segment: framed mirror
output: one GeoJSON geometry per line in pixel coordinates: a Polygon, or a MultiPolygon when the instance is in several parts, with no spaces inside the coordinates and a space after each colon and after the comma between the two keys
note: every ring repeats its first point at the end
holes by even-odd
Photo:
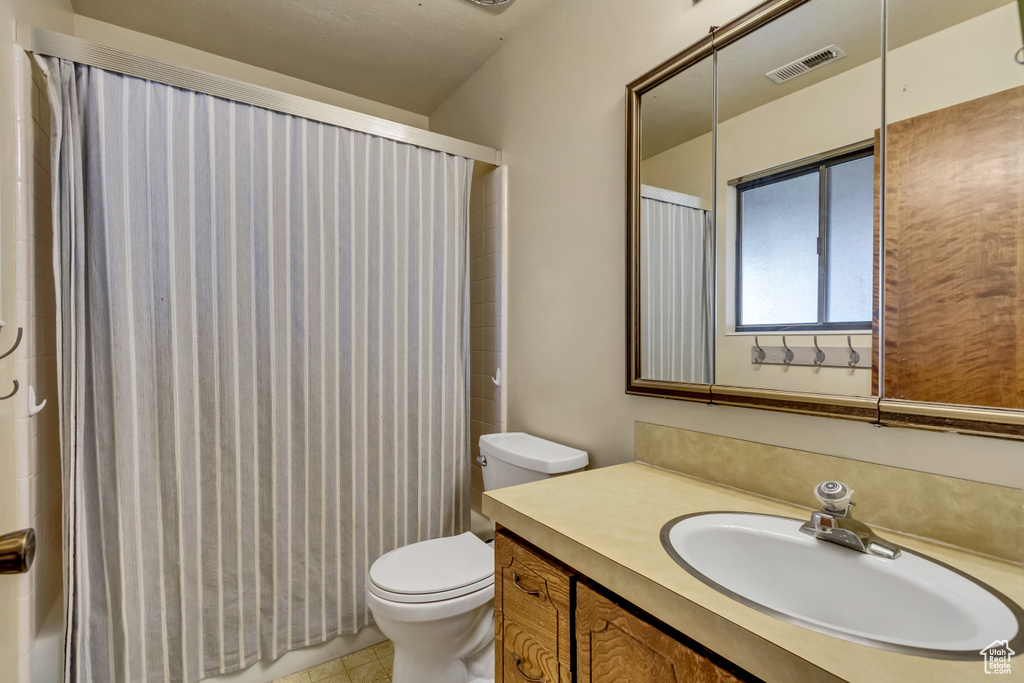
{"type": "Polygon", "coordinates": [[[1007,436],[1024,436],[1024,124],[1024,67],[1013,59],[1022,42],[1015,1],[997,0],[769,0],[723,27],[628,85],[627,190],[628,223],[627,392],[877,422],[1007,436]]]}

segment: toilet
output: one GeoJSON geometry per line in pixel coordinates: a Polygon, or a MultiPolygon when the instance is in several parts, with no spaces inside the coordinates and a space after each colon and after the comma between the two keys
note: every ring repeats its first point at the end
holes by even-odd
{"type": "MultiPolygon", "coordinates": [[[[368,571],[366,600],[378,627],[394,643],[393,683],[494,683],[494,555],[491,546],[472,533],[467,532],[457,536],[428,540],[401,547],[378,558],[368,571]]],[[[480,436],[480,457],[485,491],[516,485],[583,469],[589,463],[586,452],[522,433],[505,433],[480,436]]]]}

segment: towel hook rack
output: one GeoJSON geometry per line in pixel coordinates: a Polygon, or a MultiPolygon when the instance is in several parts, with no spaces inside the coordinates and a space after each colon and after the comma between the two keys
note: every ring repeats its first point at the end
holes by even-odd
{"type": "Polygon", "coordinates": [[[818,346],[817,335],[813,335],[813,341],[815,349],[815,354],[813,362],[815,366],[820,368],[824,362],[826,358],[825,352],[818,346]]]}
{"type": "Polygon", "coordinates": [[[17,333],[16,339],[12,347],[6,352],[0,355],[0,360],[12,354],[19,346],[22,340],[23,334],[23,328],[19,326],[17,333]]]}
{"type": "Polygon", "coordinates": [[[755,335],[755,346],[757,350],[756,355],[754,360],[756,364],[761,365],[765,360],[767,355],[765,350],[759,345],[759,341],[758,336],[755,335]]]}
{"type": "Polygon", "coordinates": [[[856,367],[859,363],[861,358],[859,353],[853,348],[852,344],[852,340],[850,335],[847,336],[848,342],[848,346],[850,351],[848,364],[852,368],[856,367]]]}
{"type": "Polygon", "coordinates": [[[790,365],[793,361],[795,357],[793,350],[789,348],[786,342],[786,338],[783,334],[782,339],[782,344],[785,350],[783,361],[785,365],[790,365]]]}
{"type": "Polygon", "coordinates": [[[12,391],[8,394],[4,396],[0,397],[0,401],[9,399],[13,397],[18,392],[19,388],[19,384],[18,380],[13,380],[13,387],[12,391]]]}

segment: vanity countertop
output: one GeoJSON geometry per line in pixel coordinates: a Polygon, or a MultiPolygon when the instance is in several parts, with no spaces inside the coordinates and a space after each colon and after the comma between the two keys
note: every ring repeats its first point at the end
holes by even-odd
{"type": "MultiPolygon", "coordinates": [[[[683,633],[766,681],[949,681],[990,680],[981,662],[950,661],[899,654],[850,642],[802,628],[762,613],[715,591],[687,573],[663,549],[659,534],[664,524],[677,516],[704,511],[741,511],[801,518],[808,517],[807,509],[638,463],[628,463],[483,493],[483,510],[492,520],[683,633]]],[[[1024,574],[1021,566],[910,536],[883,530],[880,535],[908,548],[936,558],[996,588],[1019,604],[1024,604],[1024,574]]],[[[1024,653],[1019,653],[1020,663],[1012,662],[1015,675],[1024,679],[1024,653]]]]}

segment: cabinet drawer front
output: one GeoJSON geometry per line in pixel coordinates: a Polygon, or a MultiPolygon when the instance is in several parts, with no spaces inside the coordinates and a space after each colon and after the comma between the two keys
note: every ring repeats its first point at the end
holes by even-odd
{"type": "Polygon", "coordinates": [[[578,683],[645,683],[652,680],[661,683],[740,683],[740,679],[702,654],[693,650],[656,626],[582,583],[576,584],[577,655],[576,671],[578,683]]]}
{"type": "Polygon", "coordinates": [[[502,660],[499,669],[500,676],[499,683],[568,683],[571,679],[568,669],[560,665],[556,658],[513,622],[503,618],[502,648],[499,655],[502,660]]]}
{"type": "Polygon", "coordinates": [[[571,617],[570,607],[571,577],[565,570],[500,531],[495,542],[496,573],[495,582],[497,609],[527,633],[543,648],[553,655],[565,666],[571,668],[571,617]]]}

